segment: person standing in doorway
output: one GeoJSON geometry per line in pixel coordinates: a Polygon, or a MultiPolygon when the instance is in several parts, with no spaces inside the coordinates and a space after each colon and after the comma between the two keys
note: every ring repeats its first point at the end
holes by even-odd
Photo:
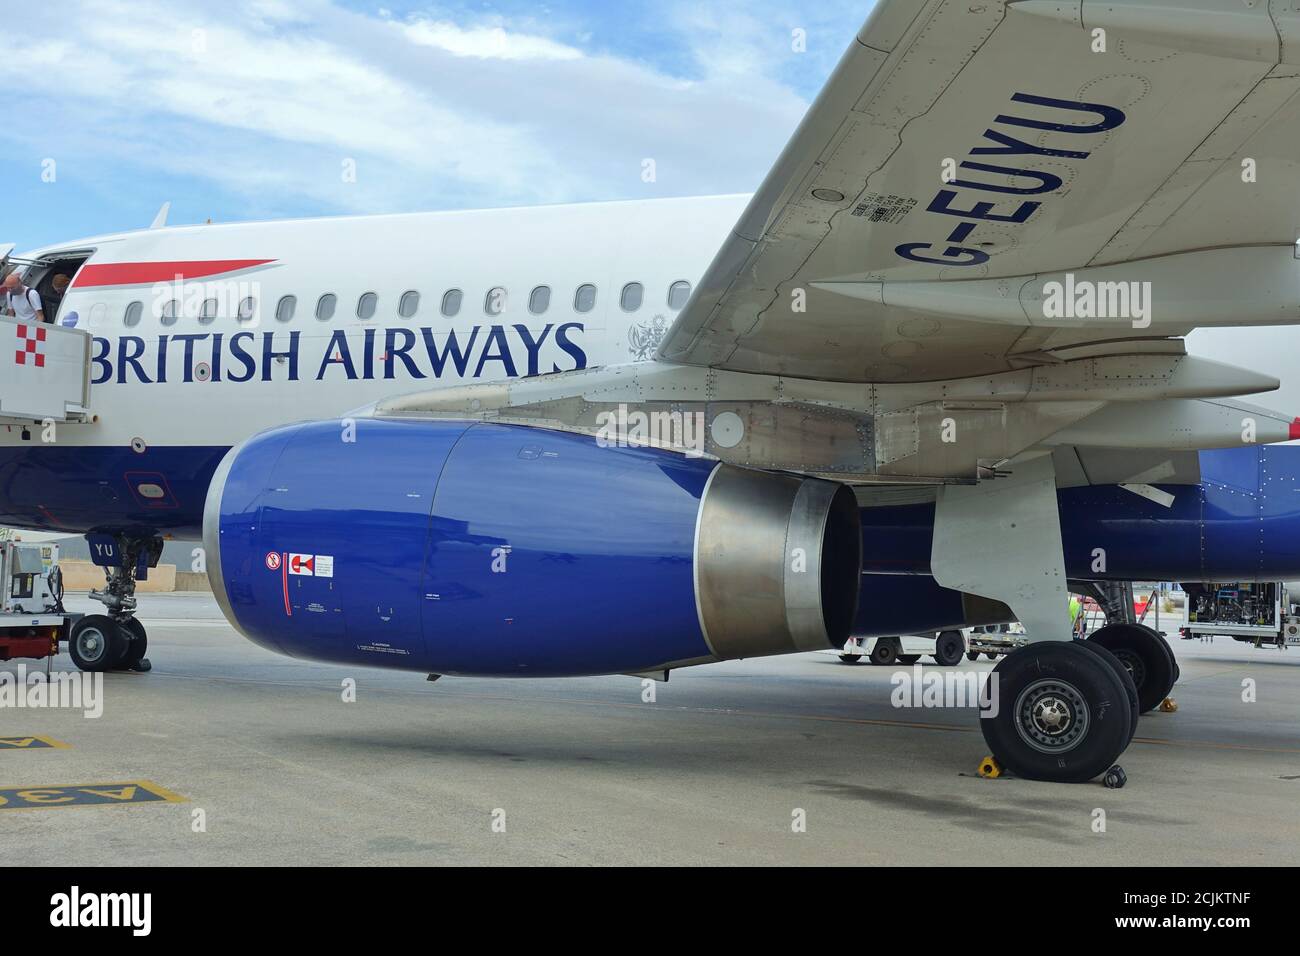
{"type": "Polygon", "coordinates": [[[38,323],[46,321],[39,293],[24,284],[18,273],[14,272],[5,278],[3,285],[5,314],[23,321],[38,323]]]}

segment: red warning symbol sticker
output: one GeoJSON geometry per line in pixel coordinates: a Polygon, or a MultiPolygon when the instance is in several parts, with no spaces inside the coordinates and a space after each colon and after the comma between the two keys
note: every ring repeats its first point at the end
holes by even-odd
{"type": "Polygon", "coordinates": [[[281,555],[277,552],[269,552],[266,556],[265,561],[267,568],[273,571],[279,570],[281,563],[281,555]]]}
{"type": "Polygon", "coordinates": [[[293,575],[302,575],[313,576],[315,569],[315,556],[307,554],[289,554],[289,573],[293,575]]]}

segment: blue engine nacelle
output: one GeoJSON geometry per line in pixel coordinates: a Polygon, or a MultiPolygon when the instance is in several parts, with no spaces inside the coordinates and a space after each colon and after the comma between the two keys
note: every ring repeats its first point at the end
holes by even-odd
{"type": "Polygon", "coordinates": [[[862,540],[856,504],[850,489],[831,482],[747,470],[652,448],[604,447],[587,436],[509,425],[458,422],[359,419],[349,432],[341,421],[305,423],[264,432],[229,452],[213,479],[204,513],[204,539],[213,591],[232,626],[265,648],[308,659],[454,674],[534,677],[647,672],[707,661],[840,646],[849,634],[858,595],[862,540]]]}

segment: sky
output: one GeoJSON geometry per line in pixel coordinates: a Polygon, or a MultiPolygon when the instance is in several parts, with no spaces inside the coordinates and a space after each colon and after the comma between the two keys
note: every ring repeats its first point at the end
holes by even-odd
{"type": "Polygon", "coordinates": [[[24,249],[148,225],[163,202],[171,201],[171,224],[746,192],[756,188],[871,9],[872,0],[711,0],[387,3],[328,0],[50,0],[26,7],[0,58],[9,117],[0,136],[0,238],[24,249]]]}

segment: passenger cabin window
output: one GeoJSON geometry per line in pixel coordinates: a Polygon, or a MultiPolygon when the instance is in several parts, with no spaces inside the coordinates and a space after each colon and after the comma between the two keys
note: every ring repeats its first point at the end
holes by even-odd
{"type": "Polygon", "coordinates": [[[596,304],[597,292],[596,286],[591,284],[583,284],[576,290],[574,302],[574,308],[576,312],[583,313],[587,313],[593,310],[596,304]]]}
{"type": "Polygon", "coordinates": [[[621,308],[627,312],[634,312],[640,309],[644,295],[644,287],[639,283],[634,282],[628,284],[623,288],[620,299],[621,308]]]}
{"type": "Polygon", "coordinates": [[[164,302],[159,313],[161,324],[169,326],[175,324],[177,319],[178,305],[177,300],[174,299],[164,302]]]}
{"type": "Polygon", "coordinates": [[[679,311],[684,307],[690,296],[692,288],[689,282],[683,281],[673,282],[670,288],[668,296],[668,304],[669,308],[675,311],[679,311]]]}
{"type": "Polygon", "coordinates": [[[532,314],[537,315],[542,315],[548,310],[550,302],[551,290],[549,286],[539,286],[532,290],[529,300],[529,309],[532,314]]]}
{"type": "Polygon", "coordinates": [[[255,319],[257,310],[257,300],[253,297],[247,297],[240,302],[238,308],[236,317],[239,322],[250,322],[255,319]]]}
{"type": "Polygon", "coordinates": [[[333,294],[326,294],[321,296],[317,303],[316,312],[316,318],[321,321],[330,321],[334,317],[337,304],[337,297],[333,294]]]}
{"type": "Polygon", "coordinates": [[[357,310],[357,317],[363,320],[368,320],[374,317],[377,307],[377,293],[369,292],[362,295],[358,301],[357,310]]]}
{"type": "Polygon", "coordinates": [[[296,311],[296,297],[291,295],[286,295],[279,300],[276,309],[276,318],[279,322],[286,323],[292,320],[296,311]]]}
{"type": "Polygon", "coordinates": [[[138,301],[130,303],[125,310],[124,321],[124,325],[128,327],[134,327],[138,325],[142,317],[143,309],[143,303],[138,301]]]}
{"type": "Polygon", "coordinates": [[[420,300],[420,295],[418,291],[411,290],[404,293],[399,302],[399,316],[403,318],[412,318],[418,311],[420,300]]]}
{"type": "Polygon", "coordinates": [[[501,315],[504,311],[506,306],[507,292],[505,288],[501,287],[496,287],[488,291],[485,301],[485,311],[487,315],[494,316],[501,315]]]}
{"type": "Polygon", "coordinates": [[[200,324],[209,324],[217,318],[218,312],[218,300],[214,298],[209,298],[204,301],[201,307],[199,318],[200,324]]]}
{"type": "Polygon", "coordinates": [[[463,296],[462,290],[457,289],[453,289],[446,292],[443,297],[441,305],[441,314],[445,317],[454,317],[460,312],[463,296]]]}

